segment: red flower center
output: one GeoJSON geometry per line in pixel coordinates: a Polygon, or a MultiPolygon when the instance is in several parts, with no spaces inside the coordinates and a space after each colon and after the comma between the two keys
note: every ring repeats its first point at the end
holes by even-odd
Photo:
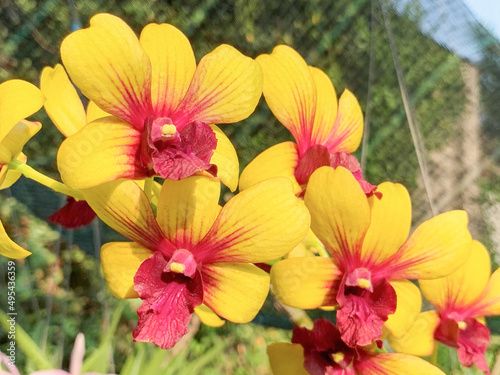
{"type": "Polygon", "coordinates": [[[168,178],[179,180],[190,176],[199,171],[207,171],[215,176],[218,168],[210,162],[217,144],[217,140],[214,132],[207,124],[200,122],[195,122],[181,127],[174,124],[170,118],[166,117],[157,118],[149,117],[145,122],[140,153],[140,158],[148,176],[158,175],[163,178],[168,178]]]}
{"type": "Polygon", "coordinates": [[[304,192],[310,177],[315,170],[323,166],[330,166],[334,168],[340,166],[344,167],[350,171],[359,183],[364,192],[368,197],[375,194],[379,199],[383,196],[380,192],[376,191],[377,187],[364,180],[362,176],[360,164],[354,156],[348,153],[342,152],[338,152],[330,154],[327,148],[322,145],[312,145],[300,158],[294,173],[296,179],[304,192]]]}
{"type": "Polygon", "coordinates": [[[334,324],[324,319],[317,319],[314,324],[314,328],[311,330],[299,327],[294,327],[292,338],[292,343],[301,344],[304,350],[304,367],[311,375],[354,375],[357,362],[364,357],[364,353],[362,349],[355,350],[349,347],[341,340],[339,331],[334,324]]]}
{"type": "Polygon", "coordinates": [[[191,278],[195,275],[197,267],[197,263],[192,254],[192,253],[184,249],[180,249],[175,251],[170,260],[164,268],[164,272],[174,272],[185,276],[191,278]]]}
{"type": "Polygon", "coordinates": [[[337,301],[340,306],[337,312],[337,323],[344,342],[351,347],[368,345],[379,338],[382,334],[382,328],[389,315],[395,312],[397,305],[397,299],[395,290],[385,279],[374,281],[369,270],[364,268],[358,268],[345,274],[337,295],[337,301]]]}

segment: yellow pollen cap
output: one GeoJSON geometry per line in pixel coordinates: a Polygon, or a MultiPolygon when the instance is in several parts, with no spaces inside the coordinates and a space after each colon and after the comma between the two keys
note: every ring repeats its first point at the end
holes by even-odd
{"type": "Polygon", "coordinates": [[[465,330],[467,327],[467,323],[463,321],[461,321],[457,323],[459,329],[461,330],[465,330]]]}
{"type": "Polygon", "coordinates": [[[176,133],[176,126],[172,124],[167,124],[162,126],[161,131],[164,136],[168,136],[173,135],[176,133]]]}
{"type": "Polygon", "coordinates": [[[343,352],[337,352],[332,355],[332,357],[333,361],[338,364],[343,361],[345,357],[343,352]]]}
{"type": "Polygon", "coordinates": [[[357,281],[357,286],[358,286],[365,289],[369,289],[372,285],[370,280],[362,278],[359,278],[357,281]]]}
{"type": "Polygon", "coordinates": [[[172,262],[170,265],[170,269],[172,272],[179,273],[183,273],[185,269],[185,265],[181,263],[172,262]]]}

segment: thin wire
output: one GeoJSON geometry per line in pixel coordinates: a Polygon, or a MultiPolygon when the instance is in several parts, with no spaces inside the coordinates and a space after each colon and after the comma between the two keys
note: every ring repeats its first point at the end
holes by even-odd
{"type": "Polygon", "coordinates": [[[366,104],[366,109],[364,121],[364,127],[362,144],[361,155],[361,161],[360,163],[361,167],[362,175],[365,175],[366,168],[366,164],[368,149],[368,143],[370,127],[371,109],[372,100],[371,99],[372,94],[373,74],[374,69],[375,35],[375,0],[371,0],[371,20],[370,43],[369,71],[368,76],[368,84],[366,104]]]}
{"type": "Polygon", "coordinates": [[[438,213],[435,206],[426,162],[423,155],[426,154],[426,151],[419,124],[415,116],[410,100],[401,63],[398,54],[391,28],[389,23],[387,11],[383,2],[383,0],[379,0],[379,4],[381,8],[384,22],[396,72],[402,98],[406,113],[407,120],[409,125],[410,131],[423,181],[431,212],[434,217],[438,213]]]}

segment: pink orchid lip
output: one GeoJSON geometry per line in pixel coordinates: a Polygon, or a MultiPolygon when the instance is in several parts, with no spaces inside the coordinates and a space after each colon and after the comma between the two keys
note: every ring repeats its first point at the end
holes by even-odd
{"type": "Polygon", "coordinates": [[[197,267],[197,263],[192,253],[185,249],[179,249],[175,251],[170,260],[164,268],[164,272],[172,272],[182,274],[187,277],[191,278],[195,275],[197,267]]]}
{"type": "Polygon", "coordinates": [[[217,145],[217,139],[215,133],[210,126],[202,122],[193,122],[185,124],[175,124],[171,118],[150,116],[145,120],[140,147],[138,151],[138,156],[147,176],[159,176],[164,179],[168,178],[179,180],[191,176],[197,172],[206,171],[215,176],[217,175],[217,167],[210,162],[217,145]]]}

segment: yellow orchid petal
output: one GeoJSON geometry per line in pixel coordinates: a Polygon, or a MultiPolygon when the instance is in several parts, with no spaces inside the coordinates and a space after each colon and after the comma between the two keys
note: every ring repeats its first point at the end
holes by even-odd
{"type": "Polygon", "coordinates": [[[0,84],[0,142],[4,139],[17,123],[33,114],[41,108],[45,99],[43,95],[39,89],[33,85],[25,81],[19,80],[10,80],[0,84]]]}
{"type": "Polygon", "coordinates": [[[138,269],[142,262],[150,257],[154,252],[134,242],[111,242],[102,246],[101,251],[101,262],[104,276],[109,287],[113,295],[120,299],[138,298],[138,294],[134,289],[134,277],[138,269]]]}
{"type": "Polygon", "coordinates": [[[269,148],[261,153],[252,161],[247,165],[241,174],[239,186],[241,192],[258,183],[274,177],[286,177],[292,182],[295,195],[300,195],[302,190],[297,181],[294,175],[299,159],[297,145],[292,142],[283,142],[269,148]]]}
{"type": "Polygon", "coordinates": [[[401,337],[395,337],[392,335],[388,335],[387,338],[388,342],[392,349],[397,352],[419,356],[430,356],[434,350],[435,342],[434,337],[434,333],[439,323],[439,317],[436,311],[430,310],[419,314],[414,323],[401,337]]]}
{"type": "Polygon", "coordinates": [[[91,187],[123,177],[133,179],[138,179],[147,177],[137,155],[141,142],[141,133],[127,123],[111,115],[97,120],[85,126],[79,132],[68,138],[61,144],[57,157],[58,169],[65,184],[76,189],[82,189],[91,187]]]}
{"type": "MultiPolygon", "coordinates": [[[[0,190],[9,188],[21,177],[22,173],[16,170],[9,169],[7,164],[3,164],[0,169],[0,190]]],[[[16,159],[17,160],[23,162],[21,163],[26,163],[27,159],[26,155],[20,153],[16,159]]]]}
{"type": "Polygon", "coordinates": [[[437,367],[418,357],[405,354],[395,353],[380,353],[371,357],[362,368],[360,372],[364,375],[424,375],[444,375],[446,374],[437,367]]]}
{"type": "Polygon", "coordinates": [[[422,300],[420,292],[417,286],[407,280],[397,280],[389,282],[396,292],[397,298],[397,308],[394,314],[389,315],[388,319],[385,323],[385,326],[394,337],[399,337],[406,333],[411,328],[420,312],[422,304],[422,300]]]}
{"type": "Polygon", "coordinates": [[[0,221],[0,255],[10,258],[15,259],[21,259],[25,258],[31,254],[31,252],[27,251],[10,239],[4,228],[2,223],[0,221]]]}
{"type": "Polygon", "coordinates": [[[182,32],[174,26],[167,24],[149,24],[142,31],[140,37],[140,43],[150,59],[152,68],[152,79],[151,94],[153,106],[156,116],[160,117],[169,116],[177,107],[184,97],[192,80],[196,67],[196,60],[190,42],[182,32]]]}
{"type": "Polygon", "coordinates": [[[133,124],[136,128],[141,129],[145,119],[151,112],[150,82],[151,78],[151,65],[148,57],[142,48],[137,37],[127,24],[118,17],[108,14],[97,14],[90,19],[90,27],[72,33],[63,40],[61,47],[61,57],[68,73],[72,80],[85,96],[96,103],[103,110],[133,124]]]}
{"type": "Polygon", "coordinates": [[[237,153],[233,145],[227,136],[215,125],[210,125],[216,136],[217,140],[217,145],[213,155],[210,161],[211,164],[217,165],[217,176],[225,186],[226,185],[233,193],[238,186],[239,164],[237,153]]]}
{"type": "Polygon", "coordinates": [[[278,342],[268,345],[267,352],[272,372],[275,375],[309,375],[309,372],[306,371],[304,367],[304,360],[303,347],[299,344],[295,344],[278,342]]]}
{"type": "Polygon", "coordinates": [[[381,192],[383,196],[380,200],[374,195],[367,199],[370,205],[371,217],[370,225],[363,241],[362,250],[362,258],[373,264],[378,264],[393,255],[404,243],[407,239],[410,231],[411,223],[411,202],[407,189],[402,185],[385,182],[377,186],[377,191],[381,192]]]}
{"type": "Polygon", "coordinates": [[[89,101],[86,112],[86,123],[89,123],[94,121],[95,120],[105,117],[110,116],[110,114],[104,111],[100,108],[93,101],[89,101]]]}
{"type": "Polygon", "coordinates": [[[457,307],[465,307],[469,305],[480,296],[488,283],[491,271],[491,264],[489,254],[482,244],[477,241],[471,241],[471,253],[466,263],[457,270],[448,276],[432,280],[420,280],[419,282],[422,292],[426,299],[439,309],[443,309],[450,305],[457,307]]]}
{"type": "Polygon", "coordinates": [[[25,144],[41,129],[42,125],[38,122],[33,122],[25,120],[19,121],[3,139],[0,143],[0,163],[8,164],[12,160],[16,158],[21,152],[25,144]]]}
{"type": "Polygon", "coordinates": [[[210,259],[210,262],[267,262],[281,257],[294,248],[305,236],[309,228],[310,218],[304,203],[293,195],[292,184],[285,178],[274,178],[256,185],[238,194],[229,201],[222,209],[214,224],[203,240],[198,244],[195,251],[199,254],[200,259],[210,259]]]}
{"type": "Polygon", "coordinates": [[[348,90],[346,89],[341,96],[339,100],[339,107],[337,117],[330,133],[324,143],[328,148],[330,152],[344,152],[353,153],[359,146],[363,132],[363,115],[358,101],[354,95],[348,90]]]}
{"type": "Polygon", "coordinates": [[[151,250],[159,250],[166,254],[175,250],[172,244],[168,241],[158,225],[148,199],[144,192],[134,181],[128,180],[118,180],[92,188],[83,190],[84,197],[87,202],[100,218],[109,226],[130,239],[151,250]]]}
{"type": "Polygon", "coordinates": [[[337,103],[337,96],[331,80],[322,70],[314,67],[309,67],[316,86],[317,98],[316,109],[314,117],[314,123],[311,135],[312,144],[322,144],[330,132],[335,122],[337,115],[338,104],[337,103]]]}
{"type": "Polygon", "coordinates": [[[314,233],[310,229],[305,238],[289,253],[285,256],[286,258],[295,257],[315,256],[319,254],[323,255],[326,254],[326,250],[324,246],[314,233]]]}
{"type": "Polygon", "coordinates": [[[214,178],[199,176],[193,176],[178,181],[167,179],[164,183],[160,195],[157,210],[157,219],[159,224],[166,236],[177,248],[184,249],[191,249],[196,244],[201,241],[212,226],[220,210],[218,203],[220,194],[220,182],[214,178]]]}
{"type": "Polygon", "coordinates": [[[204,304],[194,307],[194,311],[196,314],[200,319],[203,324],[213,327],[220,327],[225,324],[225,321],[223,320],[216,314],[210,308],[204,304]]]}
{"type": "Polygon", "coordinates": [[[471,243],[471,237],[467,227],[468,220],[466,212],[457,210],[444,213],[436,216],[419,225],[398,252],[386,260],[387,269],[391,274],[391,279],[433,279],[449,275],[465,263],[470,255],[471,243]]]}
{"type": "Polygon", "coordinates": [[[273,293],[280,302],[288,306],[305,309],[313,309],[322,306],[331,306],[336,305],[336,297],[342,276],[341,272],[337,267],[332,258],[320,257],[307,257],[303,258],[289,258],[275,263],[271,269],[271,281],[273,288],[273,293]]]}
{"type": "Polygon", "coordinates": [[[269,275],[265,272],[253,264],[233,263],[216,263],[203,265],[203,297],[204,303],[214,311],[218,315],[230,321],[237,323],[246,323],[252,320],[256,315],[262,306],[269,291],[269,275]]]}
{"type": "Polygon", "coordinates": [[[277,119],[290,131],[297,142],[301,153],[305,152],[311,144],[312,133],[314,124],[314,115],[316,111],[316,88],[313,76],[309,67],[302,57],[293,49],[284,45],[279,45],[273,49],[272,53],[258,56],[256,60],[262,67],[264,74],[264,82],[263,93],[269,107],[277,119]]]}
{"type": "Polygon", "coordinates": [[[171,117],[174,124],[179,125],[187,124],[196,121],[200,121],[208,124],[231,123],[240,121],[248,117],[254,110],[260,98],[262,91],[262,74],[260,66],[252,59],[245,56],[229,45],[221,45],[201,59],[188,90],[182,101],[171,117]]]}
{"type": "Polygon", "coordinates": [[[370,209],[365,194],[351,172],[341,166],[335,169],[328,167],[321,167],[312,174],[308,184],[304,200],[311,214],[311,228],[339,264],[354,258],[358,259],[360,257],[362,242],[370,223],[370,209]]]}
{"type": "Polygon", "coordinates": [[[492,274],[488,283],[482,295],[478,299],[475,304],[476,316],[487,316],[500,315],[500,267],[492,274]]]}
{"type": "Polygon", "coordinates": [[[86,124],[86,116],[84,108],[80,98],[76,90],[70,81],[62,65],[58,64],[54,68],[48,67],[44,68],[41,75],[40,88],[46,99],[44,107],[48,115],[54,124],[64,136],[68,137],[74,134],[86,124]]]}

